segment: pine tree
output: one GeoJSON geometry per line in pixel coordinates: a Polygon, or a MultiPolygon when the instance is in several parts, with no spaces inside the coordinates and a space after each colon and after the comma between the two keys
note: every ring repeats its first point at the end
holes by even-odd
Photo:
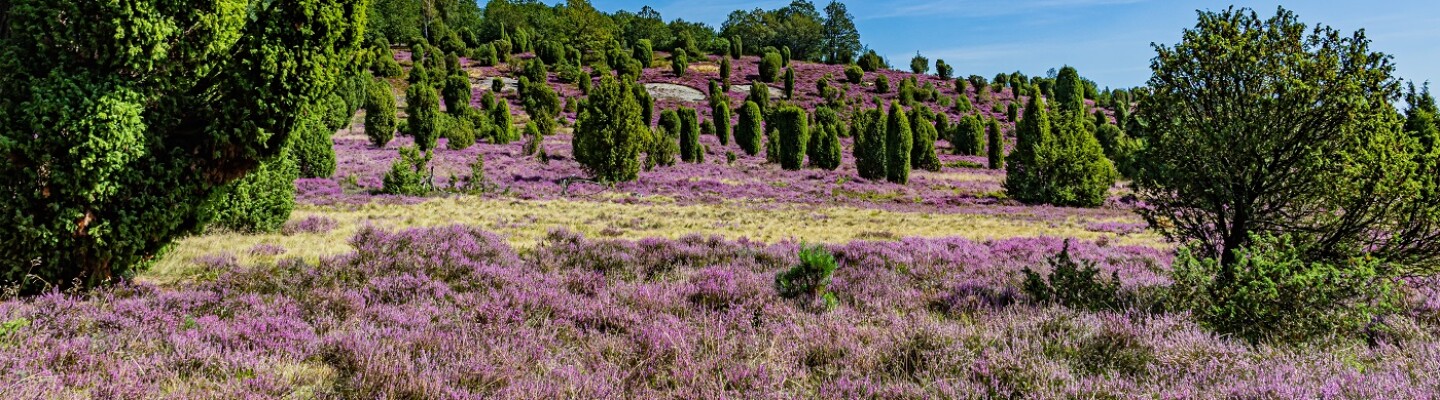
{"type": "Polygon", "coordinates": [[[893,183],[906,184],[909,178],[911,153],[914,139],[909,120],[903,107],[898,101],[892,101],[887,118],[886,133],[886,179],[893,183]]]}

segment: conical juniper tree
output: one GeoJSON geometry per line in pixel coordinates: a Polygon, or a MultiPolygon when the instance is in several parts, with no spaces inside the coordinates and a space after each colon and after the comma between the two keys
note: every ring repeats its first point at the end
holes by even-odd
{"type": "Polygon", "coordinates": [[[640,165],[639,154],[649,135],[646,125],[641,119],[641,107],[632,90],[632,83],[628,81],[617,81],[614,77],[606,76],[594,87],[577,119],[575,133],[572,140],[572,150],[577,160],[587,172],[602,182],[618,182],[634,180],[637,176],[640,165]]]}

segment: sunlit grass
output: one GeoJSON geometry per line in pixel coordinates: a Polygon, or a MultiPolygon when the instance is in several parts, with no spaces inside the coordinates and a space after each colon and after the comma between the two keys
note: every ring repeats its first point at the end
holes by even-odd
{"type": "Polygon", "coordinates": [[[1041,236],[1071,237],[1090,240],[1109,237],[1111,243],[1163,246],[1158,236],[1149,232],[1124,235],[1086,230],[1087,223],[1114,221],[1139,222],[1135,219],[1071,217],[1065,220],[1036,221],[1033,217],[1019,216],[902,212],[846,207],[812,207],[800,205],[776,205],[734,202],[716,205],[680,205],[648,198],[644,205],[605,201],[487,199],[476,197],[452,197],[414,205],[298,206],[291,218],[296,220],[318,215],[336,220],[340,227],[324,234],[258,234],[214,233],[182,239],[166,257],[140,278],[156,282],[170,282],[198,275],[195,258],[225,252],[236,255],[242,263],[298,256],[310,260],[351,251],[347,240],[365,224],[390,229],[457,224],[479,226],[507,237],[511,243],[522,248],[532,246],[552,229],[567,228],[591,237],[635,239],[650,237],[675,238],[690,234],[717,234],[732,239],[743,237],[764,242],[797,241],[837,243],[860,239],[955,236],[979,240],[997,238],[1041,236]],[[250,249],[261,244],[280,245],[287,250],[281,256],[250,255],[250,249]]]}

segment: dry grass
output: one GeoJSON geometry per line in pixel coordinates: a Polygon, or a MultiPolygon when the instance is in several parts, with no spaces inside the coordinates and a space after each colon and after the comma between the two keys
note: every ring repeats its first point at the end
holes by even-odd
{"type": "Polygon", "coordinates": [[[1073,217],[1065,222],[1045,222],[991,215],[914,213],[843,207],[768,206],[738,202],[714,205],[675,205],[658,198],[647,198],[647,205],[610,202],[557,200],[533,201],[459,197],[434,200],[416,205],[369,205],[343,208],[299,206],[291,217],[296,220],[319,214],[339,221],[339,228],[324,234],[300,234],[296,235],[216,233],[187,238],[178,242],[171,254],[140,278],[161,283],[192,278],[197,274],[194,258],[224,252],[235,254],[242,263],[272,260],[271,256],[250,256],[249,250],[260,243],[283,246],[288,252],[277,257],[301,257],[312,260],[351,251],[347,239],[366,224],[392,229],[457,224],[481,226],[505,236],[518,247],[532,246],[552,229],[567,228],[589,236],[634,239],[649,237],[675,238],[689,234],[718,234],[732,239],[742,237],[765,242],[800,240],[811,242],[843,242],[859,239],[880,239],[954,236],[977,239],[1036,236],[1059,236],[1086,239],[1109,237],[1114,244],[1163,245],[1154,233],[1123,235],[1087,231],[1085,224],[1115,219],[1089,219],[1073,217]]]}

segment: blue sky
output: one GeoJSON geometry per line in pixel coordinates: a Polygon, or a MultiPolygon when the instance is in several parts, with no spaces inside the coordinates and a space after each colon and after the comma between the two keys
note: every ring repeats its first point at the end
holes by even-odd
{"type": "MultiPolygon", "coordinates": [[[[1050,68],[1069,64],[1100,85],[1116,87],[1142,85],[1149,77],[1149,60],[1153,57],[1152,42],[1171,45],[1179,41],[1181,30],[1195,25],[1195,9],[1219,10],[1231,5],[1250,7],[1268,17],[1281,3],[1308,24],[1323,23],[1348,33],[1364,27],[1374,49],[1392,55],[1400,78],[1440,83],[1440,0],[1366,1],[1294,1],[1286,3],[1263,1],[1216,2],[1185,0],[1049,0],[969,1],[959,0],[845,1],[855,18],[864,43],[890,59],[891,64],[903,68],[917,50],[932,60],[939,58],[956,67],[957,74],[993,76],[999,72],[1021,71],[1030,75],[1042,74],[1050,68]]],[[[604,11],[635,10],[650,4],[668,21],[677,18],[708,23],[718,28],[731,10],[757,8],[772,9],[788,4],[790,0],[591,0],[596,7],[604,11]]],[[[813,0],[821,10],[830,0],[813,0]]]]}

